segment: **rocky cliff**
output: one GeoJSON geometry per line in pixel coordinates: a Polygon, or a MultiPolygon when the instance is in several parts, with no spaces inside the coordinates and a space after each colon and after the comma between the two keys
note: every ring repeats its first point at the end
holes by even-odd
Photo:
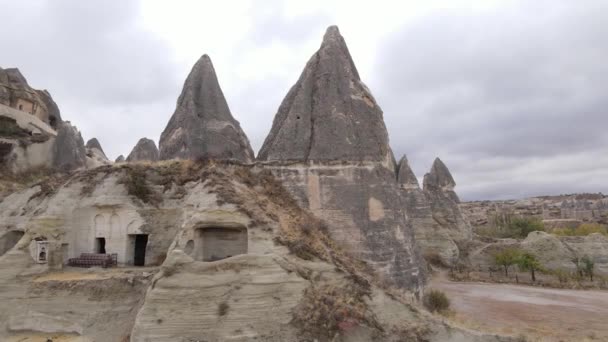
{"type": "Polygon", "coordinates": [[[223,93],[221,89],[211,60],[207,55],[203,55],[195,65],[186,80],[182,92],[177,101],[177,107],[161,136],[159,144],[160,152],[160,158],[164,160],[176,158],[187,159],[205,159],[236,160],[242,162],[251,162],[254,157],[248,139],[242,130],[238,121],[233,118],[223,93]]]}
{"type": "Polygon", "coordinates": [[[425,277],[422,271],[420,257],[414,243],[413,232],[406,219],[395,175],[395,165],[382,115],[382,111],[360,78],[344,40],[337,27],[329,27],[320,48],[310,59],[297,82],[290,90],[280,106],[271,130],[259,154],[259,160],[278,177],[303,207],[309,209],[327,223],[330,236],[381,272],[387,281],[417,294],[421,291],[425,277]]]}

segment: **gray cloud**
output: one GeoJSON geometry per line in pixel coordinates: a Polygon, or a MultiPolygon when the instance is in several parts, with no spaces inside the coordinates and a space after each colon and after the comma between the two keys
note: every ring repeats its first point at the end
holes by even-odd
{"type": "Polygon", "coordinates": [[[0,65],[4,67],[18,66],[33,87],[49,89],[60,108],[64,119],[70,120],[82,130],[86,140],[96,135],[110,156],[115,156],[120,153],[128,153],[140,137],[146,135],[156,140],[174,108],[177,86],[181,81],[173,71],[176,67],[172,63],[171,51],[158,39],[138,26],[139,7],[132,1],[109,2],[105,1],[92,2],[60,0],[59,1],[15,2],[3,7],[10,10],[0,12],[0,21],[6,29],[0,37],[0,44],[3,48],[0,57],[0,65]]]}
{"type": "MultiPolygon", "coordinates": [[[[420,177],[429,169],[434,156],[440,156],[451,169],[458,184],[458,191],[464,199],[502,198],[555,193],[608,191],[605,179],[608,175],[608,137],[606,133],[608,100],[604,93],[608,86],[608,64],[606,60],[608,41],[608,3],[600,0],[586,0],[584,6],[573,2],[541,1],[514,1],[492,10],[436,11],[403,24],[400,29],[384,37],[377,49],[367,48],[365,39],[343,30],[347,43],[357,47],[357,54],[374,55],[375,66],[358,64],[360,70],[371,70],[362,75],[384,110],[393,149],[397,157],[405,152],[420,177]]],[[[175,52],[163,41],[140,26],[141,9],[136,1],[35,1],[6,1],[0,16],[5,31],[0,35],[0,67],[20,67],[33,87],[49,89],[62,110],[63,117],[79,126],[85,138],[98,137],[110,157],[128,153],[140,137],[158,139],[175,107],[175,102],[188,71],[197,57],[186,63],[174,60],[175,52]]],[[[282,1],[262,5],[252,2],[248,20],[249,31],[238,33],[236,40],[226,42],[209,38],[230,28],[230,20],[213,32],[193,31],[202,52],[211,52],[219,79],[234,115],[241,123],[256,150],[261,146],[281,101],[320,42],[324,30],[336,16],[325,8],[307,11],[305,15],[291,17],[282,1]]],[[[362,25],[379,25],[377,21],[368,22],[362,19],[362,25]]],[[[386,5],[386,13],[400,10],[386,5]]]]}
{"type": "Polygon", "coordinates": [[[430,165],[435,155],[439,155],[451,168],[464,198],[496,198],[576,191],[606,191],[608,139],[604,128],[608,122],[605,112],[608,102],[605,91],[608,87],[608,64],[603,62],[608,51],[608,3],[600,1],[587,1],[584,6],[569,2],[516,2],[508,7],[482,13],[451,11],[436,12],[408,25],[388,38],[378,53],[376,72],[370,83],[384,111],[395,154],[407,153],[418,175],[422,175],[430,165]],[[496,168],[481,173],[476,170],[484,165],[484,160],[500,160],[496,168]],[[569,168],[569,161],[583,163],[590,169],[574,170],[569,168]],[[533,168],[539,163],[544,166],[544,174],[537,174],[533,168]]]}

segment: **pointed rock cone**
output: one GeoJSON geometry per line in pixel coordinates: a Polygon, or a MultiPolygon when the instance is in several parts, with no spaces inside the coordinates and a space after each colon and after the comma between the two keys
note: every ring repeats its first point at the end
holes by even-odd
{"type": "Polygon", "coordinates": [[[272,128],[259,153],[258,159],[264,161],[327,161],[331,160],[352,161],[394,161],[389,145],[387,132],[383,119],[383,113],[368,89],[361,80],[344,40],[336,26],[331,26],[327,30],[320,48],[310,59],[297,82],[290,90],[280,106],[273,123],[272,128]]]}
{"type": "Polygon", "coordinates": [[[425,190],[437,189],[448,190],[453,190],[456,184],[449,170],[443,162],[438,158],[436,158],[433,163],[433,164],[429,173],[425,174],[423,181],[423,185],[425,190]]]}
{"type": "Polygon", "coordinates": [[[146,138],[141,138],[138,142],[129,155],[126,160],[127,162],[142,161],[159,161],[159,152],[154,141],[146,138]]]}
{"type": "Polygon", "coordinates": [[[239,123],[233,117],[218,82],[214,68],[210,59],[207,55],[203,55],[194,66],[185,82],[182,92],[178,100],[177,107],[167,126],[161,136],[159,144],[160,150],[160,158],[164,160],[176,158],[185,159],[206,159],[237,160],[243,162],[251,162],[254,156],[248,139],[242,130],[239,123]]]}
{"type": "Polygon", "coordinates": [[[403,189],[404,188],[420,189],[417,177],[416,177],[411,168],[407,159],[406,155],[403,155],[398,165],[397,180],[403,189]]]}
{"type": "Polygon", "coordinates": [[[86,143],[85,147],[88,149],[97,149],[107,160],[107,158],[104,151],[101,146],[101,145],[98,140],[99,139],[93,138],[86,143]]]}

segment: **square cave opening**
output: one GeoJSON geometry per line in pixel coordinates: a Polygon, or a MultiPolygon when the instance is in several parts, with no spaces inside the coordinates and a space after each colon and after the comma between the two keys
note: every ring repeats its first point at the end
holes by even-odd
{"type": "Polygon", "coordinates": [[[244,226],[224,227],[209,226],[195,229],[195,239],[193,249],[193,256],[195,260],[209,262],[225,259],[237,255],[248,253],[248,235],[247,230],[244,226]]]}

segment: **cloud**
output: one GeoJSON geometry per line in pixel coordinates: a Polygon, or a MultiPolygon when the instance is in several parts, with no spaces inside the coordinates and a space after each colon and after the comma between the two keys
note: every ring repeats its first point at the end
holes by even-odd
{"type": "Polygon", "coordinates": [[[605,184],[608,137],[605,133],[608,118],[605,114],[608,99],[604,94],[608,86],[608,64],[602,62],[608,51],[608,5],[601,1],[589,1],[582,7],[574,3],[536,2],[513,2],[506,6],[479,12],[451,10],[434,12],[411,23],[389,37],[378,53],[375,76],[370,84],[384,110],[393,148],[397,155],[406,152],[418,175],[422,175],[430,165],[435,155],[441,156],[451,169],[459,185],[458,189],[464,198],[500,198],[572,191],[608,191],[605,184]],[[500,167],[481,173],[476,169],[486,166],[486,160],[500,161],[500,167]],[[570,168],[570,163],[583,163],[587,169],[570,168]]]}
{"type": "Polygon", "coordinates": [[[142,28],[138,23],[139,7],[136,2],[76,1],[61,0],[57,1],[12,2],[0,14],[0,22],[13,33],[0,35],[0,43],[3,47],[0,63],[3,67],[18,66],[34,88],[48,88],[61,109],[63,118],[77,125],[83,132],[85,139],[97,136],[110,155],[115,156],[120,153],[128,153],[137,140],[144,135],[157,139],[173,108],[177,95],[175,91],[181,81],[173,71],[175,67],[167,45],[142,28]],[[158,115],[166,118],[157,123],[149,119],[158,115]]]}

